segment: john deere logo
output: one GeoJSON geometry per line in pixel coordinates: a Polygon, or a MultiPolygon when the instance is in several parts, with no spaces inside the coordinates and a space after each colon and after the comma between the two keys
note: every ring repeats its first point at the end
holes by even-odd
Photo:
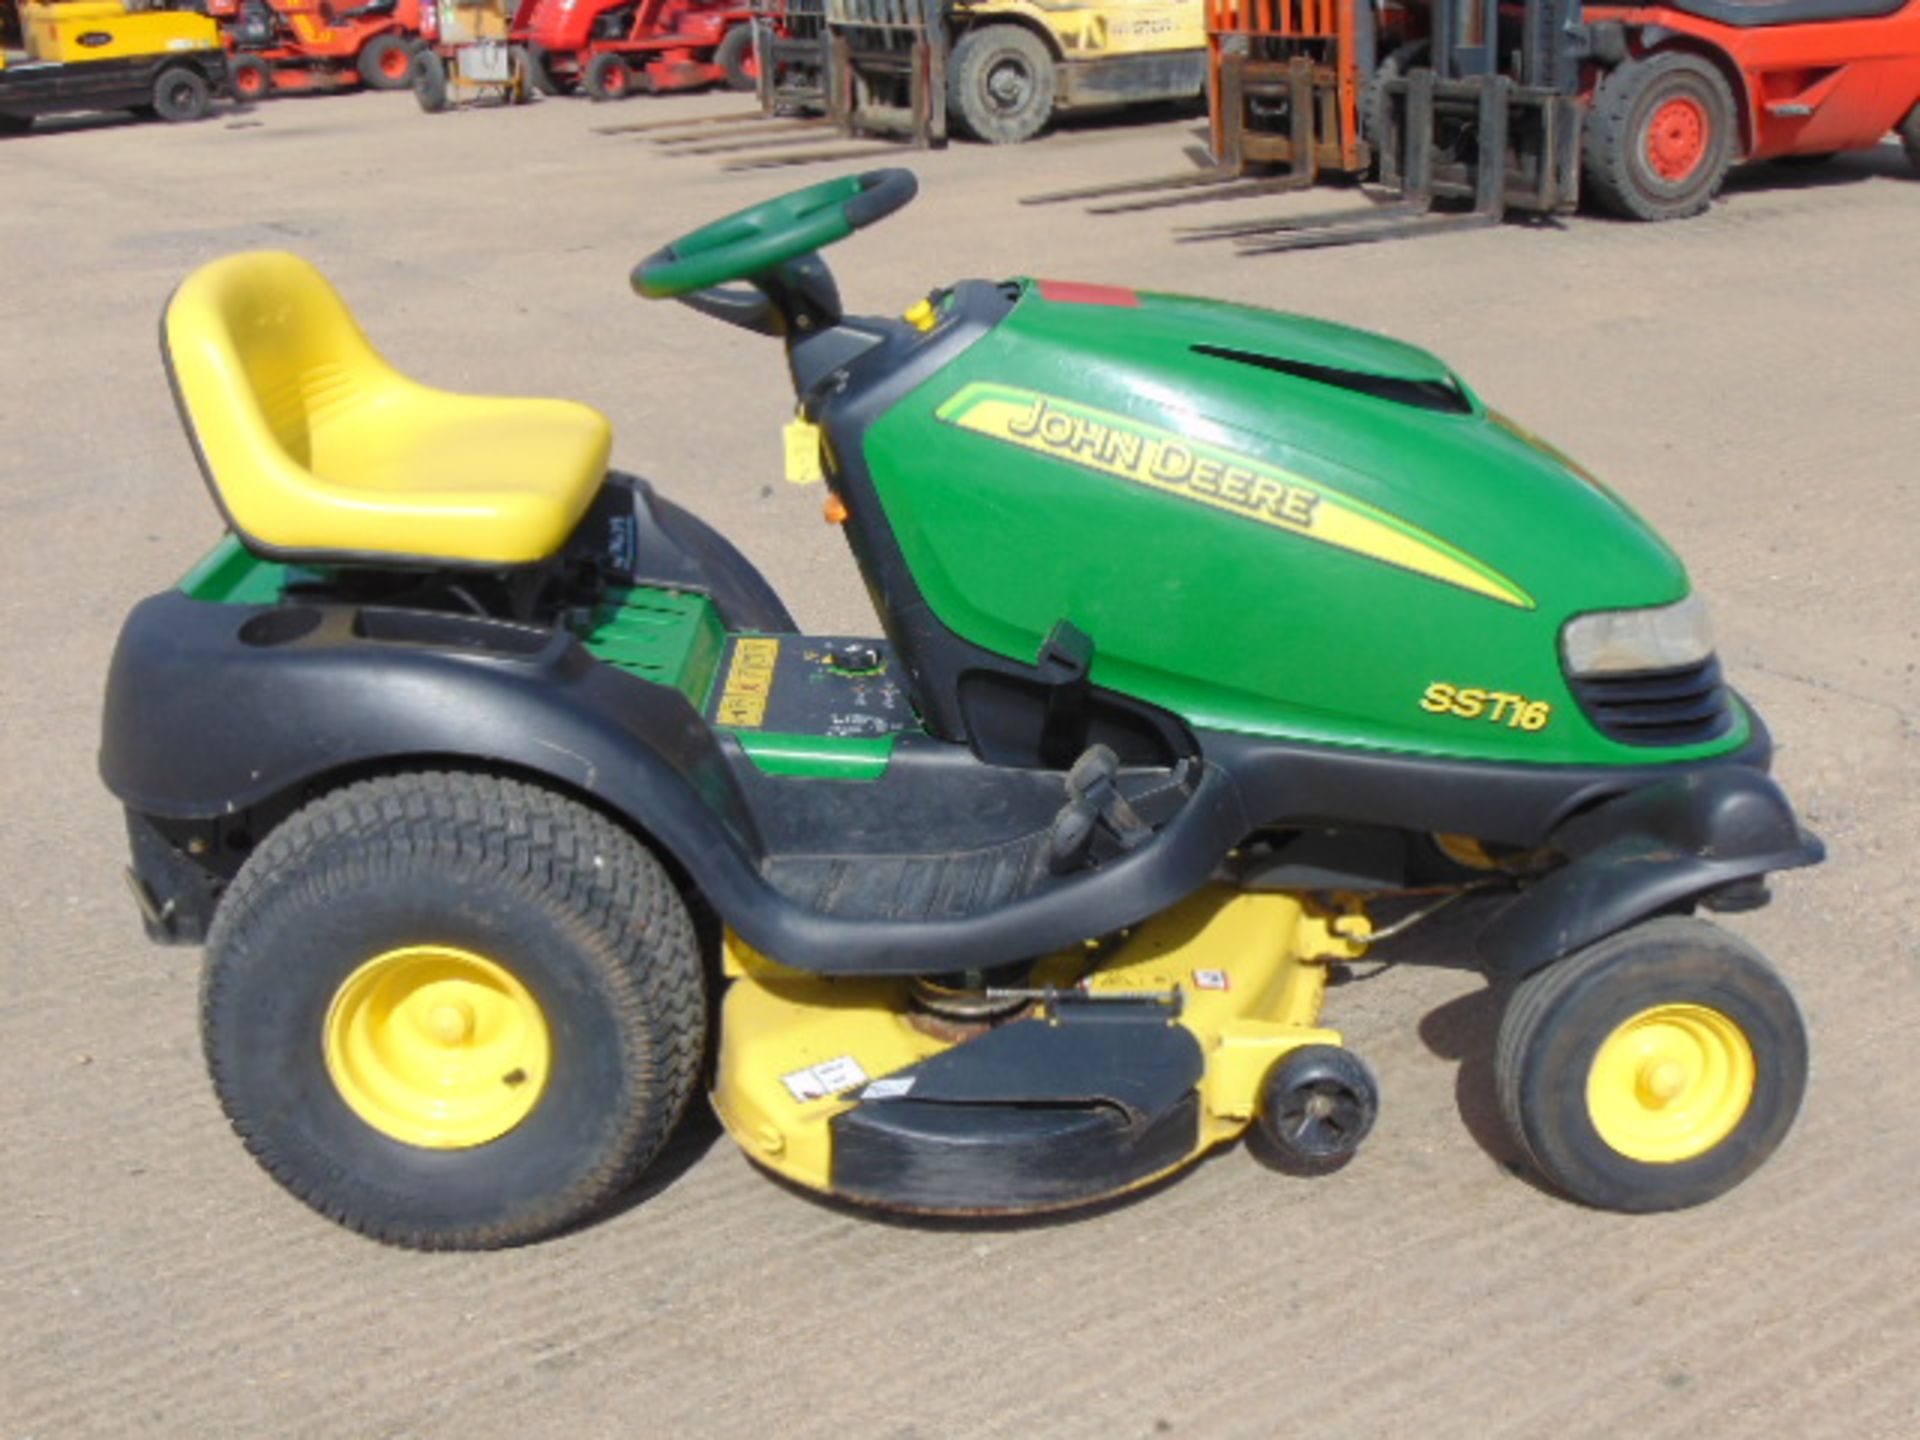
{"type": "Polygon", "coordinates": [[[89,48],[98,48],[112,43],[114,37],[109,32],[95,31],[89,31],[78,36],[76,41],[78,45],[89,48]]]}
{"type": "Polygon", "coordinates": [[[1193,437],[1057,397],[989,382],[972,382],[942,404],[936,414],[944,422],[1091,470],[1258,522],[1434,579],[1519,608],[1532,609],[1535,603],[1524,590],[1473,557],[1397,517],[1332,490],[1319,481],[1193,437]]]}

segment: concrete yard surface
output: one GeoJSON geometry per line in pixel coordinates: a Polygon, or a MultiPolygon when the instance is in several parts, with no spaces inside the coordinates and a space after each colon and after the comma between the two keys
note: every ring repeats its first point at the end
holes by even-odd
{"type": "MultiPolygon", "coordinates": [[[[1640,1219],[1579,1209],[1523,1179],[1491,1098],[1492,1007],[1471,970],[1408,965],[1329,992],[1328,1017],[1382,1078],[1382,1121],[1353,1165],[1317,1182],[1274,1174],[1238,1145],[1128,1203],[1032,1223],[940,1224],[878,1219],[811,1200],[763,1177],[700,1110],[628,1206],[577,1234],[509,1253],[425,1256],[381,1248],[311,1215],[255,1168],[214,1104],[197,1043],[197,951],[149,947],[123,885],[121,816],[95,775],[102,679],[120,618],[139,597],[174,582],[221,531],[173,412],[154,341],[161,305],[191,267],[234,249],[292,248],[319,263],[397,365],[447,388],[561,394],[598,405],[616,424],[615,458],[732,535],[810,628],[859,634],[875,624],[843,541],[818,519],[822,494],[781,483],[779,428],[792,407],[776,345],[628,290],[636,260],[693,225],[831,171],[726,172],[595,125],[741,108],[732,96],[421,115],[407,94],[279,100],[197,125],[72,124],[1,144],[0,595],[7,648],[0,926],[0,1440],[110,1436],[1009,1437],[1904,1437],[1920,1434],[1920,1142],[1912,860],[1920,821],[1920,245],[1920,189],[1899,149],[1741,175],[1705,218],[1643,227],[1593,219],[1255,260],[1173,239],[1176,224],[1353,203],[1337,192],[1109,218],[1017,205],[1022,193],[1172,169],[1196,132],[1190,116],[1065,129],[1021,148],[887,154],[921,173],[918,203],[830,253],[851,310],[894,312],[954,278],[1024,274],[1199,292],[1378,328],[1439,351],[1492,403],[1582,460],[1668,536],[1715,607],[1723,663],[1776,733],[1779,774],[1832,860],[1778,881],[1772,907],[1728,922],[1768,952],[1796,988],[1814,1039],[1814,1079],[1796,1132],[1752,1181],[1705,1209],[1640,1219]]],[[[1420,953],[1459,958],[1453,930],[1420,953]]]]}

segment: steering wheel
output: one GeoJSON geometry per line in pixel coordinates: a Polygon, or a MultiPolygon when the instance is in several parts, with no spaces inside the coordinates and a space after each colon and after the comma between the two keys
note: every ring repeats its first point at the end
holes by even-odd
{"type": "Polygon", "coordinates": [[[632,286],[648,299],[675,298],[733,281],[749,280],[838,241],[904,207],[918,192],[916,175],[904,168],[889,168],[828,180],[750,207],[683,236],[644,259],[632,272],[632,286]]]}

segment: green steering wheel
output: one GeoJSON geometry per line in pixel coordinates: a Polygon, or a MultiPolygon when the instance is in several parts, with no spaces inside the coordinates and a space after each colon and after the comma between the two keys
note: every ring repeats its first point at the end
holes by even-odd
{"type": "Polygon", "coordinates": [[[747,280],[836,242],[900,209],[917,194],[917,179],[909,169],[891,168],[828,180],[748,208],[681,237],[643,260],[632,272],[632,285],[641,296],[652,299],[677,297],[732,281],[747,280]]]}

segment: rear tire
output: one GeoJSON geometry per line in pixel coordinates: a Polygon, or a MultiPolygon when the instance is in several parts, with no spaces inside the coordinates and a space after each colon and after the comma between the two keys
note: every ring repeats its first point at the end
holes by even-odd
{"type": "Polygon", "coordinates": [[[1595,1207],[1630,1212],[1667,1211],[1705,1203],[1739,1184],[1777,1148],[1797,1115],[1807,1078],[1808,1050],[1804,1024],[1787,986],[1759,952],[1726,930],[1694,917],[1671,917],[1644,922],[1548,966],[1518,985],[1502,1018],[1494,1074],[1503,1115],[1516,1141],[1548,1181],[1570,1197],[1595,1207]]]}
{"type": "Polygon", "coordinates": [[[1726,81],[1712,64],[1692,55],[1669,51],[1621,64],[1602,78],[1586,121],[1583,143],[1584,176],[1594,198],[1605,209],[1624,218],[1651,221],[1685,218],[1707,209],[1734,159],[1737,136],[1734,101],[1726,81]]]}
{"type": "Polygon", "coordinates": [[[239,56],[232,60],[229,68],[230,84],[235,97],[245,104],[272,96],[274,89],[273,73],[270,66],[256,56],[239,56]]]}
{"type": "Polygon", "coordinates": [[[318,1212],[382,1242],[424,1249],[489,1249],[546,1237],[599,1211],[655,1157],[699,1082],[706,1026],[705,981],[693,925],[669,875],[635,837],[584,805],[516,780],[468,773],[411,773],[362,782],[318,799],[275,829],[236,876],[209,934],[202,994],[202,1037],[215,1089],[236,1131],[275,1180],[318,1212]]]}
{"type": "Polygon", "coordinates": [[[724,73],[724,83],[727,89],[738,92],[749,92],[756,89],[758,72],[752,23],[743,23],[727,31],[714,53],[714,62],[724,73]]]}
{"type": "Polygon", "coordinates": [[[1056,85],[1055,63],[1045,44],[1030,31],[1012,24],[991,24],[968,30],[953,48],[949,63],[949,103],[955,119],[965,132],[989,144],[1022,143],[1037,134],[1052,115],[1056,85]]]}
{"type": "Polygon", "coordinates": [[[449,84],[445,63],[436,51],[422,50],[411,59],[411,87],[417,102],[424,112],[432,114],[444,112],[448,106],[449,84]]]}
{"type": "Polygon", "coordinates": [[[198,71],[182,67],[165,70],[155,81],[152,109],[158,117],[172,123],[192,122],[205,118],[210,108],[210,86],[198,71]]]}
{"type": "Polygon", "coordinates": [[[408,88],[412,78],[414,53],[404,38],[394,33],[387,33],[372,38],[361,50],[356,65],[363,82],[371,89],[388,91],[408,88]]]}
{"type": "Polygon", "coordinates": [[[593,100],[602,102],[626,99],[634,93],[635,79],[632,68],[624,58],[616,54],[603,54],[593,58],[584,72],[583,82],[585,90],[593,100]]]}

